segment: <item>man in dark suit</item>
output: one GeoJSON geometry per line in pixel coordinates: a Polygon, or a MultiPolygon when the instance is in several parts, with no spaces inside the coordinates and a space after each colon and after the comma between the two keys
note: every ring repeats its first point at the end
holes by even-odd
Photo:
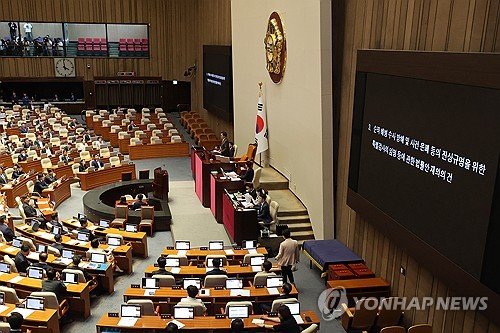
{"type": "Polygon", "coordinates": [[[79,172],[84,172],[88,169],[88,165],[86,161],[84,160],[83,159],[80,163],[79,168],[79,172]]]}
{"type": "Polygon", "coordinates": [[[22,198],[23,202],[23,203],[22,207],[27,218],[33,218],[40,222],[40,226],[44,229],[46,229],[46,220],[43,216],[39,216],[35,208],[29,203],[30,199],[27,195],[22,198]]]}
{"type": "Polygon", "coordinates": [[[233,142],[229,142],[229,157],[234,157],[235,153],[234,143],[233,142]]]}
{"type": "Polygon", "coordinates": [[[12,242],[13,238],[15,237],[13,232],[5,222],[6,222],[6,217],[5,215],[1,215],[0,218],[0,230],[2,233],[4,237],[7,242],[12,242]]]}
{"type": "Polygon", "coordinates": [[[34,185],[34,190],[32,191],[39,193],[40,195],[41,196],[44,189],[46,189],[49,187],[47,183],[46,183],[44,179],[44,175],[40,173],[40,174],[37,175],[37,179],[34,185]]]}
{"type": "Polygon", "coordinates": [[[45,183],[49,185],[57,181],[56,175],[55,174],[53,170],[54,169],[49,169],[47,173],[47,174],[44,179],[45,183]]]}
{"type": "Polygon", "coordinates": [[[173,274],[165,269],[166,265],[166,259],[163,257],[159,257],[157,260],[158,266],[158,270],[153,271],[151,274],[152,276],[155,275],[173,275],[173,274]]]}
{"type": "Polygon", "coordinates": [[[59,159],[60,159],[61,162],[68,163],[72,161],[72,159],[70,155],[69,155],[67,150],[63,150],[63,152],[59,159]]]}
{"type": "Polygon", "coordinates": [[[131,123],[127,126],[127,130],[130,131],[134,130],[136,126],[135,125],[133,121],[131,121],[131,123]]]}
{"type": "Polygon", "coordinates": [[[19,273],[25,273],[27,272],[27,268],[31,265],[31,260],[30,262],[27,258],[30,252],[30,248],[27,244],[23,244],[20,251],[16,255],[14,260],[16,268],[19,273]]]}
{"type": "Polygon", "coordinates": [[[246,161],[245,163],[245,167],[246,169],[244,175],[239,178],[243,181],[244,181],[245,185],[246,183],[250,183],[253,181],[254,175],[254,171],[252,167],[252,162],[250,161],[246,161]]]}
{"type": "Polygon", "coordinates": [[[144,195],[142,194],[138,194],[137,199],[138,197],[138,201],[134,202],[134,203],[131,208],[133,210],[140,209],[141,206],[146,205],[147,205],[147,203],[143,201],[144,195]]]}
{"type": "Polygon", "coordinates": [[[28,157],[28,154],[27,154],[25,149],[22,149],[18,155],[18,160],[19,162],[26,161],[28,157]]]}
{"type": "Polygon", "coordinates": [[[78,255],[74,255],[72,259],[72,265],[71,263],[68,267],[68,269],[76,270],[79,270],[83,272],[85,279],[87,282],[91,280],[92,280],[92,276],[89,274],[85,268],[79,267],[79,265],[81,261],[81,257],[78,255]]]}
{"type": "Polygon", "coordinates": [[[266,201],[266,199],[267,195],[263,194],[260,197],[260,206],[257,213],[257,220],[258,222],[262,222],[266,224],[270,223],[272,220],[272,218],[270,214],[270,210],[269,205],[266,201]]]}
{"type": "Polygon", "coordinates": [[[46,253],[40,253],[39,256],[39,262],[35,262],[32,266],[41,268],[45,270],[46,273],[50,267],[51,269],[51,266],[50,265],[46,263],[46,261],[48,258],[48,254],[46,253]]]}
{"type": "Polygon", "coordinates": [[[61,255],[64,248],[64,245],[61,243],[62,239],[61,235],[59,234],[55,234],[54,237],[55,242],[51,244],[51,247],[55,248],[59,251],[61,255]]]}
{"type": "Polygon", "coordinates": [[[53,292],[56,296],[59,302],[61,302],[65,297],[67,292],[67,288],[65,284],[61,281],[57,279],[56,278],[56,271],[51,267],[50,266],[46,273],[47,277],[47,280],[42,280],[42,292],[53,292]]]}
{"type": "Polygon", "coordinates": [[[100,158],[98,154],[97,153],[94,157],[94,158],[91,163],[91,166],[97,169],[104,167],[104,163],[100,160],[100,158]]]}
{"type": "Polygon", "coordinates": [[[227,275],[227,272],[221,269],[220,268],[221,264],[221,260],[219,258],[215,258],[214,260],[213,258],[213,269],[207,272],[206,275],[227,275]]]}
{"type": "Polygon", "coordinates": [[[12,178],[15,179],[19,178],[21,175],[25,174],[24,170],[23,170],[21,165],[20,164],[16,164],[14,168],[14,170],[12,174],[12,178]]]}
{"type": "Polygon", "coordinates": [[[228,157],[230,157],[229,144],[229,142],[227,138],[227,132],[223,131],[224,132],[221,132],[221,141],[220,151],[221,155],[228,157]]]}
{"type": "Polygon", "coordinates": [[[38,148],[42,148],[46,145],[45,144],[41,135],[40,134],[36,137],[38,138],[34,141],[34,146],[38,148]]]}
{"type": "Polygon", "coordinates": [[[77,229],[78,232],[82,232],[90,234],[89,235],[89,240],[91,241],[95,239],[97,237],[87,228],[88,224],[88,221],[86,217],[84,217],[79,220],[81,226],[78,228],[77,229]]]}
{"type": "Polygon", "coordinates": [[[61,231],[62,236],[63,235],[68,233],[68,229],[59,221],[57,212],[53,212],[51,215],[51,219],[50,224],[51,222],[52,226],[59,227],[61,231]]]}
{"type": "Polygon", "coordinates": [[[0,184],[3,185],[8,183],[8,179],[6,174],[4,172],[2,168],[0,166],[0,184]]]}

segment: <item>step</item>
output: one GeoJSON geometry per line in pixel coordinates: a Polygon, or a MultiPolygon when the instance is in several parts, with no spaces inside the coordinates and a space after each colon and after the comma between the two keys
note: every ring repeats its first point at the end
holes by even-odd
{"type": "Polygon", "coordinates": [[[288,224],[288,225],[305,223],[310,224],[310,219],[308,215],[304,215],[284,216],[280,216],[278,213],[278,219],[280,224],[288,224]]]}
{"type": "Polygon", "coordinates": [[[291,232],[291,238],[297,240],[313,240],[314,238],[314,234],[312,230],[308,231],[303,231],[291,232]]]}
{"type": "Polygon", "coordinates": [[[306,209],[300,210],[285,210],[280,207],[280,209],[278,212],[278,216],[280,219],[284,217],[290,217],[301,216],[305,215],[308,216],[307,213],[308,213],[306,209]]]}
{"type": "MultiPolygon", "coordinates": [[[[305,231],[311,231],[312,233],[312,227],[310,223],[297,223],[293,224],[287,224],[288,225],[288,229],[290,230],[292,234],[296,232],[305,231]]],[[[281,224],[286,224],[281,221],[278,222],[281,224]]]]}
{"type": "Polygon", "coordinates": [[[288,180],[281,174],[277,171],[271,167],[266,167],[261,169],[262,170],[259,182],[261,187],[268,191],[275,190],[289,190],[289,184],[288,180]]]}

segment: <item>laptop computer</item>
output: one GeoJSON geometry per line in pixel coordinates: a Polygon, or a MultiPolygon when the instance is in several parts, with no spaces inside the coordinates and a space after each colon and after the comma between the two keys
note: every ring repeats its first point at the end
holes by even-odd
{"type": "Polygon", "coordinates": [[[216,250],[223,250],[224,248],[224,242],[222,241],[209,241],[209,247],[208,245],[209,250],[213,251],[216,250]]]}
{"type": "Polygon", "coordinates": [[[190,250],[190,241],[176,241],[175,244],[175,249],[178,250],[190,250]]]}
{"type": "Polygon", "coordinates": [[[67,272],[63,272],[62,277],[63,281],[67,283],[74,284],[78,284],[79,280],[79,278],[78,274],[67,272]]]}
{"type": "Polygon", "coordinates": [[[107,258],[106,254],[102,253],[91,253],[91,256],[90,261],[96,263],[105,263],[107,262],[107,258]]]}
{"type": "Polygon", "coordinates": [[[90,237],[90,234],[86,232],[78,232],[77,236],[77,240],[85,242],[88,242],[90,237]]]}
{"type": "Polygon", "coordinates": [[[37,246],[37,251],[35,252],[42,253],[47,253],[48,251],[48,247],[47,245],[39,244],[37,246]]]}
{"type": "Polygon", "coordinates": [[[71,259],[72,259],[74,255],[74,251],[72,250],[63,249],[61,256],[64,258],[71,259]]]}
{"type": "Polygon", "coordinates": [[[155,278],[142,278],[142,288],[145,289],[159,289],[160,287],[160,283],[159,279],[155,278]]]}
{"type": "Polygon", "coordinates": [[[175,319],[194,319],[194,308],[192,307],[185,307],[177,306],[175,307],[174,308],[174,313],[173,315],[175,319]]]}
{"type": "Polygon", "coordinates": [[[228,306],[228,317],[229,319],[242,318],[248,318],[249,316],[249,308],[246,306],[228,306]]]}
{"type": "Polygon", "coordinates": [[[272,276],[268,276],[266,280],[266,287],[269,288],[274,288],[281,287],[283,284],[283,277],[279,276],[274,277],[272,276]]]}
{"type": "Polygon", "coordinates": [[[120,246],[121,244],[121,239],[117,237],[109,236],[108,237],[108,242],[107,240],[108,245],[113,246],[120,246]]]}
{"type": "Polygon", "coordinates": [[[253,249],[257,248],[257,241],[255,240],[244,240],[242,243],[242,248],[245,249],[253,249]]]}
{"type": "Polygon", "coordinates": [[[44,305],[45,299],[41,297],[38,297],[28,296],[25,301],[26,307],[26,309],[37,310],[44,310],[44,305]]]}
{"type": "Polygon", "coordinates": [[[226,280],[226,284],[225,287],[227,290],[236,289],[242,289],[243,287],[243,280],[238,278],[229,278],[226,280]]]}
{"type": "Polygon", "coordinates": [[[137,231],[137,225],[135,224],[127,224],[125,225],[125,229],[127,232],[131,232],[136,233],[137,231]]]}
{"type": "Polygon", "coordinates": [[[53,226],[51,231],[53,235],[54,233],[54,235],[57,234],[61,234],[62,232],[62,228],[58,226],[53,226]]]}
{"type": "Polygon", "coordinates": [[[127,317],[140,318],[142,314],[140,305],[136,305],[122,304],[121,307],[121,317],[127,317]]]}
{"type": "Polygon", "coordinates": [[[10,264],[4,262],[0,262],[0,272],[5,273],[10,273],[10,264]]]}
{"type": "Polygon", "coordinates": [[[253,266],[261,266],[264,262],[265,261],[265,257],[263,256],[255,256],[250,258],[250,265],[253,266]]]}
{"type": "Polygon", "coordinates": [[[201,289],[201,279],[197,278],[184,278],[182,282],[183,289],[186,290],[187,288],[187,287],[191,286],[191,285],[196,287],[199,289],[201,289]]]}
{"type": "Polygon", "coordinates": [[[38,267],[28,267],[27,271],[27,275],[29,278],[42,279],[43,277],[43,269],[38,267]]]}

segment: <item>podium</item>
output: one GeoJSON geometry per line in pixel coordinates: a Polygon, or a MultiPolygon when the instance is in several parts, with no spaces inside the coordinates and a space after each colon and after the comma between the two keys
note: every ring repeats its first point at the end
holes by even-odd
{"type": "Polygon", "coordinates": [[[162,200],[168,200],[168,193],[169,189],[168,180],[168,171],[159,167],[155,169],[154,169],[153,192],[154,197],[155,197],[162,200]]]}

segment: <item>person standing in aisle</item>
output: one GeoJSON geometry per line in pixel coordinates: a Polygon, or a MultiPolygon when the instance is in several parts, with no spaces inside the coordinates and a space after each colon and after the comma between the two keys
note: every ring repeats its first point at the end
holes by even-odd
{"type": "Polygon", "coordinates": [[[289,278],[290,282],[294,284],[294,279],[292,270],[292,266],[297,264],[299,261],[299,247],[297,241],[292,239],[290,235],[290,230],[286,229],[283,233],[285,240],[280,244],[279,253],[275,258],[281,267],[283,278],[283,283],[287,283],[289,278]]]}

